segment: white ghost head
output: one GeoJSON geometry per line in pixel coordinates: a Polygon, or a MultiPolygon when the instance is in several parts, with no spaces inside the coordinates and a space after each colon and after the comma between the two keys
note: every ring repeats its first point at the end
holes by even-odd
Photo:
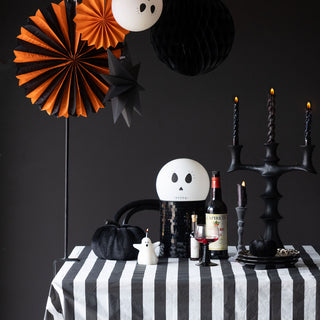
{"type": "Polygon", "coordinates": [[[147,248],[152,245],[152,243],[150,239],[151,238],[146,237],[142,239],[141,243],[143,247],[147,248]]]}
{"type": "Polygon", "coordinates": [[[207,172],[201,164],[194,160],[184,158],[182,159],[176,159],[169,162],[164,166],[162,168],[158,174],[156,182],[156,187],[159,198],[164,201],[201,201],[205,200],[208,194],[210,186],[210,180],[207,172]]]}
{"type": "Polygon", "coordinates": [[[162,0],[112,0],[112,12],[115,19],[119,25],[126,29],[130,31],[141,31],[145,30],[149,28],[156,23],[160,16],[162,11],[163,5],[162,0]]]}

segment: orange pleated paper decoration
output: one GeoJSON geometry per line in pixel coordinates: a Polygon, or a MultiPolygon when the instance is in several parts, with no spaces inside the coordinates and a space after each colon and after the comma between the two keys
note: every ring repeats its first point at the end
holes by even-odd
{"type": "MultiPolygon", "coordinates": [[[[66,2],[62,1],[58,4],[51,3],[46,10],[38,10],[34,16],[30,17],[28,23],[21,28],[21,33],[18,37],[18,45],[14,51],[16,57],[14,61],[17,65],[17,77],[19,81],[19,85],[25,88],[27,97],[31,99],[32,103],[38,105],[50,115],[68,117],[69,115],[86,117],[89,112],[95,112],[104,107],[102,102],[108,90],[108,84],[101,76],[101,74],[109,74],[107,52],[102,48],[98,50],[80,39],[80,34],[76,30],[73,20],[76,12],[76,2],[66,2]]],[[[115,56],[120,57],[121,49],[113,50],[115,56]]]]}
{"type": "Polygon", "coordinates": [[[116,47],[119,42],[123,42],[126,35],[129,31],[121,27],[116,21],[113,16],[111,6],[111,0],[84,0],[77,8],[77,13],[74,20],[76,24],[76,30],[81,33],[81,39],[87,41],[89,45],[93,45],[98,49],[103,47],[105,49],[112,47],[116,47]]]}

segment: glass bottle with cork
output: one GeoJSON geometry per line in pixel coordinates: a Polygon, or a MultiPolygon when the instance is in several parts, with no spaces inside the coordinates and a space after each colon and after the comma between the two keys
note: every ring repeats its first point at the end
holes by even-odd
{"type": "Polygon", "coordinates": [[[219,239],[209,245],[210,254],[212,259],[227,259],[228,257],[227,229],[227,205],[223,202],[222,197],[220,177],[220,171],[212,171],[212,178],[211,185],[212,197],[207,209],[206,218],[206,227],[210,229],[210,226],[219,225],[219,239]]]}
{"type": "Polygon", "coordinates": [[[195,232],[197,228],[197,220],[198,216],[196,214],[192,214],[191,217],[191,224],[190,243],[190,260],[194,261],[199,260],[200,256],[200,244],[195,238],[195,232]]]}

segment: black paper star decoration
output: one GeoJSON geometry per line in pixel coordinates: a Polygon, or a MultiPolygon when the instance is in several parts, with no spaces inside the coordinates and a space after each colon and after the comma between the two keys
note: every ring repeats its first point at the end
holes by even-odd
{"type": "Polygon", "coordinates": [[[138,84],[137,80],[140,67],[140,64],[133,66],[129,57],[128,52],[118,60],[108,48],[109,61],[108,59],[110,73],[107,75],[102,75],[109,85],[109,89],[103,101],[104,105],[110,100],[112,106],[114,123],[115,121],[116,123],[121,113],[126,123],[130,128],[133,111],[135,111],[141,116],[140,109],[141,109],[139,91],[144,89],[138,84]]]}

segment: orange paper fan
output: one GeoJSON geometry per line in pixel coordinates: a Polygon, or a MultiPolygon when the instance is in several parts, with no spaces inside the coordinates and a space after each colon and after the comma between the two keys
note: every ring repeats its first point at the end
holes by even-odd
{"type": "Polygon", "coordinates": [[[93,45],[98,49],[103,47],[105,49],[112,47],[116,47],[119,42],[123,42],[126,35],[129,31],[121,27],[116,21],[113,16],[111,6],[111,0],[84,0],[77,8],[77,13],[74,20],[76,24],[76,29],[81,35],[81,39],[87,41],[89,45],[93,45]]]}
{"type": "MultiPolygon", "coordinates": [[[[53,3],[45,10],[38,10],[35,16],[30,17],[27,25],[21,27],[21,33],[18,37],[18,45],[14,51],[16,57],[14,61],[17,65],[17,77],[19,81],[19,85],[25,88],[27,97],[31,99],[32,103],[38,105],[50,115],[67,117],[71,115],[86,117],[89,112],[95,112],[104,107],[102,102],[108,90],[108,84],[99,74],[109,74],[107,52],[102,48],[98,50],[93,47],[89,47],[85,41],[80,40],[80,34],[76,32],[73,20],[76,10],[74,1],[66,3],[63,1],[58,4],[53,3]]],[[[114,52],[118,57],[122,50],[115,50],[114,52]]]]}

